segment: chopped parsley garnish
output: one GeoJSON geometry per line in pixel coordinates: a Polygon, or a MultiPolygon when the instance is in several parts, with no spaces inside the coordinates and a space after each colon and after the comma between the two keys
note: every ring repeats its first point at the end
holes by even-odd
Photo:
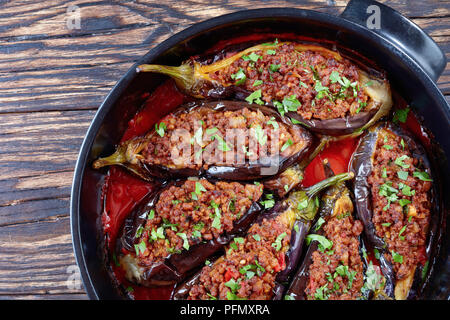
{"type": "Polygon", "coordinates": [[[211,138],[211,140],[217,140],[218,142],[218,146],[219,150],[224,151],[230,151],[231,149],[223,138],[218,134],[214,134],[211,138]]]}
{"type": "Polygon", "coordinates": [[[158,124],[155,124],[155,130],[159,136],[164,137],[165,131],[165,130],[167,127],[165,123],[163,122],[162,122],[158,124]]]}
{"type": "Polygon", "coordinates": [[[278,235],[274,243],[272,243],[272,247],[274,247],[276,251],[279,251],[281,249],[282,243],[281,243],[283,238],[286,237],[287,233],[285,232],[281,233],[283,234],[278,235]]]}
{"type": "Polygon", "coordinates": [[[289,138],[283,145],[281,149],[281,152],[285,151],[287,148],[293,144],[292,140],[289,138]]]}
{"type": "Polygon", "coordinates": [[[325,237],[317,234],[308,234],[306,238],[306,242],[308,245],[313,241],[317,241],[319,242],[319,246],[323,247],[322,248],[327,250],[332,248],[333,244],[333,242],[329,240],[325,237]]]}
{"type": "Polygon", "coordinates": [[[267,135],[265,135],[264,131],[260,125],[257,125],[255,128],[255,136],[258,142],[261,146],[265,145],[265,144],[267,141],[267,135]]]}
{"type": "Polygon", "coordinates": [[[399,178],[399,179],[403,180],[407,180],[408,176],[408,172],[404,171],[399,171],[398,170],[397,175],[399,178]]]}
{"type": "Polygon", "coordinates": [[[325,223],[325,220],[321,217],[320,217],[317,222],[315,227],[314,230],[315,231],[319,230],[321,226],[325,223]]]}
{"type": "Polygon", "coordinates": [[[255,234],[251,236],[253,237],[255,241],[260,241],[261,239],[260,235],[259,234],[255,234]]]}
{"type": "Polygon", "coordinates": [[[398,201],[399,203],[402,207],[406,205],[411,203],[411,201],[407,199],[401,199],[398,201]]]}
{"type": "Polygon", "coordinates": [[[433,181],[430,177],[427,172],[423,171],[415,171],[413,174],[413,176],[418,178],[423,181],[433,181]]]}
{"type": "Polygon", "coordinates": [[[266,54],[271,55],[275,55],[276,54],[276,50],[270,49],[266,51],[266,54]]]}
{"type": "Polygon", "coordinates": [[[222,228],[221,227],[221,214],[220,209],[218,204],[213,201],[211,201],[211,206],[213,207],[215,212],[213,221],[211,225],[211,227],[218,229],[222,228]]]}
{"type": "Polygon", "coordinates": [[[200,193],[203,192],[207,191],[204,187],[200,182],[196,182],[195,185],[195,191],[191,193],[193,201],[194,200],[198,200],[198,196],[202,194],[200,193]]]}
{"type": "Polygon", "coordinates": [[[147,244],[143,241],[142,241],[138,244],[136,244],[134,245],[137,257],[139,254],[140,253],[144,253],[147,248],[146,245],[147,244]]]}
{"type": "Polygon", "coordinates": [[[329,97],[331,101],[331,99],[329,89],[328,87],[322,85],[321,81],[320,80],[316,80],[315,86],[314,88],[317,93],[316,98],[317,99],[321,99],[325,96],[329,97]]]}
{"type": "Polygon", "coordinates": [[[276,72],[280,69],[281,65],[279,64],[271,64],[269,67],[270,72],[276,72]]]}
{"type": "Polygon", "coordinates": [[[401,263],[399,264],[403,263],[403,256],[399,254],[394,251],[391,251],[392,257],[394,262],[401,263]]]}
{"type": "Polygon", "coordinates": [[[231,75],[231,78],[234,80],[236,80],[235,85],[240,85],[244,83],[245,83],[246,79],[246,75],[244,71],[244,69],[240,68],[236,73],[231,75]]]}
{"type": "Polygon", "coordinates": [[[268,120],[267,124],[272,125],[275,130],[278,130],[279,129],[279,125],[277,121],[276,123],[275,117],[271,117],[269,121],[268,120]]]}
{"type": "Polygon", "coordinates": [[[410,110],[410,108],[408,107],[404,109],[398,109],[394,112],[393,121],[394,123],[398,123],[400,121],[401,123],[405,123],[407,119],[408,114],[410,110]]]}
{"type": "Polygon", "coordinates": [[[402,155],[402,156],[396,158],[394,162],[397,165],[403,168],[405,168],[405,169],[410,167],[410,165],[409,164],[405,164],[403,161],[407,159],[409,159],[410,158],[406,155],[402,155]]]}
{"type": "Polygon", "coordinates": [[[400,239],[403,240],[404,240],[404,236],[402,236],[403,233],[406,229],[407,225],[406,225],[404,226],[403,226],[399,232],[399,234],[398,234],[400,239]]]}
{"type": "Polygon", "coordinates": [[[261,57],[261,56],[253,52],[248,55],[243,55],[242,58],[244,61],[248,61],[257,62],[261,57]]]}
{"type": "Polygon", "coordinates": [[[260,88],[259,90],[255,91],[249,95],[249,96],[245,98],[246,101],[251,104],[254,103],[261,105],[265,103],[261,100],[262,93],[260,88]]]}
{"type": "Polygon", "coordinates": [[[185,233],[176,233],[176,235],[180,237],[181,239],[182,237],[183,243],[183,248],[187,250],[189,250],[189,245],[187,237],[185,233]]]}
{"type": "Polygon", "coordinates": [[[136,231],[135,238],[139,238],[141,236],[144,229],[142,225],[140,225],[137,229],[136,231]]]}
{"type": "Polygon", "coordinates": [[[263,82],[262,80],[255,80],[253,84],[253,86],[258,86],[264,83],[263,82]]]}

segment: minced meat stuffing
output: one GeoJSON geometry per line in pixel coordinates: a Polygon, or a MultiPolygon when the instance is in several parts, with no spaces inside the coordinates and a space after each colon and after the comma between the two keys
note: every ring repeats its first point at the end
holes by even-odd
{"type": "Polygon", "coordinates": [[[361,297],[361,289],[363,286],[363,264],[359,252],[360,243],[358,238],[363,229],[362,223],[358,220],[353,220],[351,212],[346,212],[332,216],[323,226],[324,235],[325,239],[329,241],[330,246],[326,248],[322,246],[312,254],[312,262],[309,268],[309,281],[305,293],[308,300],[354,300],[361,297]]]}
{"type": "Polygon", "coordinates": [[[261,103],[265,102],[274,104],[279,110],[292,111],[292,107],[297,108],[297,113],[305,119],[334,119],[356,114],[363,110],[369,98],[362,88],[367,84],[359,83],[358,68],[345,58],[338,62],[333,56],[309,50],[301,52],[296,51],[294,43],[285,43],[274,49],[258,50],[236,60],[229,66],[209,75],[211,79],[216,80],[228,85],[233,84],[238,85],[253,93],[250,98],[251,102],[261,103]]]}
{"type": "Polygon", "coordinates": [[[384,240],[387,245],[386,258],[393,264],[397,279],[401,279],[410,274],[418,263],[425,263],[426,259],[425,249],[427,233],[430,219],[430,196],[431,180],[428,174],[420,169],[421,165],[418,159],[413,158],[405,141],[400,137],[385,128],[380,134],[376,143],[376,147],[373,159],[373,169],[368,181],[370,186],[373,204],[373,213],[372,222],[374,223],[376,235],[384,240]]]}
{"type": "Polygon", "coordinates": [[[277,273],[285,269],[285,255],[289,247],[291,231],[279,218],[265,219],[259,224],[254,224],[249,230],[245,238],[235,238],[227,248],[225,255],[214,263],[206,266],[202,270],[198,282],[190,290],[188,298],[194,300],[198,299],[209,300],[213,299],[230,300],[248,299],[257,300],[268,300],[272,298],[277,273]]]}
{"type": "Polygon", "coordinates": [[[233,223],[243,216],[248,210],[254,201],[258,201],[262,194],[262,185],[244,184],[233,182],[218,182],[214,184],[204,179],[195,181],[189,179],[180,186],[171,186],[162,192],[153,210],[147,213],[147,222],[137,230],[136,251],[140,265],[150,265],[165,258],[171,253],[177,253],[197,243],[219,237],[220,235],[233,229],[233,223]]]}
{"type": "Polygon", "coordinates": [[[234,111],[214,111],[210,109],[201,107],[186,113],[171,114],[162,119],[156,126],[156,132],[149,136],[144,156],[148,163],[173,167],[193,168],[198,169],[202,167],[206,168],[211,164],[219,165],[225,163],[242,164],[246,161],[257,161],[263,155],[271,156],[279,153],[285,157],[292,155],[305,140],[302,136],[289,129],[287,125],[278,121],[274,117],[266,116],[259,110],[253,111],[247,108],[234,111]],[[183,132],[188,134],[176,136],[177,132],[183,132]],[[174,146],[178,154],[173,154],[174,146]]]}

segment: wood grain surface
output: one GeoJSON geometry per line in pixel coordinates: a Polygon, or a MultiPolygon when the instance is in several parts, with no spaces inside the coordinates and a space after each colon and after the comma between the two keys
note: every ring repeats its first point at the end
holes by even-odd
{"type": "MultiPolygon", "coordinates": [[[[193,24],[215,16],[247,9],[270,7],[292,7],[316,10],[336,15],[342,12],[348,2],[344,0],[278,0],[272,1],[238,0],[207,1],[203,0],[181,1],[174,0],[158,1],[75,1],[54,0],[47,1],[18,0],[14,1],[0,1],[0,244],[0,299],[87,299],[83,288],[69,281],[75,264],[72,248],[69,221],[69,199],[74,167],[82,140],[97,108],[112,87],[136,60],[160,42],[193,24]],[[67,8],[74,5],[81,9],[81,29],[67,29],[67,8]]],[[[450,2],[441,0],[388,0],[382,2],[397,10],[423,28],[443,49],[450,61],[450,2]]],[[[450,64],[437,83],[450,102],[450,64]]]]}

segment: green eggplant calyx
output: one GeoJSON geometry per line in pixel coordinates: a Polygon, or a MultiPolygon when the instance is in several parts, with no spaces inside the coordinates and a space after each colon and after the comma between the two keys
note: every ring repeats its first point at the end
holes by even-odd
{"type": "Polygon", "coordinates": [[[351,172],[345,172],[347,173],[342,173],[329,178],[325,179],[310,187],[309,187],[305,190],[308,197],[312,197],[318,194],[318,193],[326,188],[341,182],[353,179],[355,173],[351,172]]]}
{"type": "Polygon", "coordinates": [[[98,159],[93,162],[93,168],[95,169],[99,169],[106,166],[116,165],[120,165],[125,163],[126,161],[127,163],[126,150],[126,146],[121,145],[113,154],[107,157],[101,158],[98,159]]]}
{"type": "Polygon", "coordinates": [[[168,76],[174,79],[178,87],[187,90],[192,90],[197,82],[193,66],[189,63],[185,63],[179,66],[169,66],[146,64],[140,65],[136,68],[137,72],[151,72],[163,74],[168,76]]]}
{"type": "Polygon", "coordinates": [[[296,210],[296,219],[303,219],[309,221],[313,220],[319,208],[319,202],[317,197],[318,193],[325,189],[329,187],[343,182],[352,179],[354,176],[353,172],[349,172],[345,173],[339,174],[321,181],[318,183],[304,190],[293,192],[289,198],[290,203],[296,210]]]}

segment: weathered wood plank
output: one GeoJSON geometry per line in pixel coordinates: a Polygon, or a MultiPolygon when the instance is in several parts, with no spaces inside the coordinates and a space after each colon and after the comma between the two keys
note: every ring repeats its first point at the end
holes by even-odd
{"type": "Polygon", "coordinates": [[[76,160],[82,140],[96,111],[71,111],[66,112],[27,113],[9,114],[1,115],[0,130],[0,144],[2,148],[0,152],[0,180],[15,178],[37,176],[45,172],[58,172],[72,170],[76,160]]]}
{"type": "MultiPolygon", "coordinates": [[[[278,0],[267,2],[255,0],[236,0],[204,3],[204,1],[183,1],[169,0],[162,3],[154,1],[125,2],[121,1],[102,2],[57,0],[41,2],[29,0],[4,3],[0,11],[0,17],[4,18],[0,23],[0,29],[1,37],[22,37],[51,36],[67,34],[67,8],[72,5],[77,5],[81,11],[81,30],[70,30],[74,33],[96,32],[143,24],[156,24],[170,28],[171,24],[186,24],[186,21],[196,22],[218,15],[240,10],[269,7],[292,7],[318,10],[336,14],[341,12],[348,2],[344,0],[306,0],[300,1],[278,0]]],[[[448,15],[450,3],[438,0],[424,1],[402,1],[384,0],[382,2],[401,12],[407,17],[436,17],[448,15]]]]}
{"type": "Polygon", "coordinates": [[[84,111],[4,114],[0,116],[2,120],[0,124],[0,143],[2,147],[0,153],[0,226],[39,220],[51,217],[65,216],[69,215],[69,199],[74,167],[82,140],[94,115],[95,111],[84,111]]]}
{"type": "MultiPolygon", "coordinates": [[[[98,107],[106,95],[117,81],[131,66],[140,57],[159,42],[171,35],[166,32],[155,33],[151,43],[147,43],[146,39],[148,32],[152,32],[152,28],[146,27],[132,31],[128,30],[111,35],[93,35],[80,38],[58,39],[8,43],[5,50],[0,50],[0,113],[55,110],[94,109],[98,107]],[[16,49],[15,54],[10,54],[9,46],[16,49]],[[73,55],[68,53],[74,51],[73,55]]],[[[436,37],[446,53],[450,54],[449,36],[443,31],[436,37]]],[[[449,93],[448,76],[450,69],[450,64],[439,83],[444,93],[449,93]]],[[[175,28],[172,32],[176,32],[182,29],[175,28]]]]}
{"type": "Polygon", "coordinates": [[[0,265],[0,295],[13,294],[35,295],[68,293],[73,294],[84,293],[82,285],[78,288],[69,287],[67,282],[75,265],[72,248],[69,223],[69,217],[64,217],[40,222],[0,227],[0,250],[1,254],[0,265]]]}

